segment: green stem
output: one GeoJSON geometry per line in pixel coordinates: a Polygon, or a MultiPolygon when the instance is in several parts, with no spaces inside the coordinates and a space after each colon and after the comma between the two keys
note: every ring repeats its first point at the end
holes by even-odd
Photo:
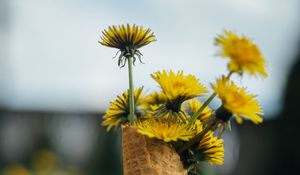
{"type": "MultiPolygon", "coordinates": [[[[196,113],[194,113],[190,120],[190,123],[188,124],[192,125],[200,115],[203,111],[210,103],[216,96],[217,95],[214,91],[213,95],[212,93],[211,96],[207,99],[196,113]]],[[[227,76],[225,77],[228,79],[229,79],[233,72],[229,72],[227,76]]]]}
{"type": "Polygon", "coordinates": [[[192,125],[200,115],[203,111],[214,98],[217,94],[214,92],[203,104],[197,112],[193,114],[193,115],[190,120],[190,125],[192,125]]]}
{"type": "Polygon", "coordinates": [[[134,108],[135,110],[134,93],[133,79],[132,72],[132,57],[128,57],[127,60],[128,58],[128,64],[129,86],[129,113],[130,111],[129,117],[129,121],[130,125],[133,125],[135,120],[135,113],[134,108]]]}

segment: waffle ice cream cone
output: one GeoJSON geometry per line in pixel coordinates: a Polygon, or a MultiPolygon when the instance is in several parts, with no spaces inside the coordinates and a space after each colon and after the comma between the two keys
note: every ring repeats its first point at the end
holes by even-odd
{"type": "Polygon", "coordinates": [[[123,165],[124,175],[187,175],[187,170],[183,166],[179,156],[174,149],[167,144],[163,142],[156,139],[152,139],[138,133],[136,129],[130,126],[122,126],[122,147],[123,165]]]}

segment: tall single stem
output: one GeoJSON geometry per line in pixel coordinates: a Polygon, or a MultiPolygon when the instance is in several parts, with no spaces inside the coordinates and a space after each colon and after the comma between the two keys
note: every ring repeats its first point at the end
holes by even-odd
{"type": "MultiPolygon", "coordinates": [[[[200,115],[203,111],[210,103],[216,96],[217,95],[214,91],[213,95],[212,93],[211,96],[207,99],[196,113],[194,113],[190,120],[190,123],[188,124],[192,125],[200,115]]],[[[225,77],[228,79],[229,79],[233,72],[229,72],[227,76],[225,77]]]]}
{"type": "Polygon", "coordinates": [[[133,81],[132,70],[132,57],[128,57],[127,60],[128,58],[128,64],[129,86],[129,113],[130,111],[129,117],[129,121],[130,125],[133,125],[135,120],[135,112],[134,91],[133,81]]]}

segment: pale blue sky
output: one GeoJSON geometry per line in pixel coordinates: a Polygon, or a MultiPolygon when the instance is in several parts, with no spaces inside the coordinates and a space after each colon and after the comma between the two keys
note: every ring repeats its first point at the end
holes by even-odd
{"type": "Polygon", "coordinates": [[[258,79],[245,76],[243,80],[237,79],[238,83],[249,88],[249,92],[256,93],[267,114],[271,115],[280,108],[280,101],[285,82],[288,69],[291,65],[297,43],[299,20],[297,19],[299,2],[295,0],[282,1],[266,0],[230,0],[184,1],[180,0],[164,1],[155,0],[149,1],[96,1],[46,0],[42,1],[30,0],[21,1],[13,0],[8,1],[9,15],[8,29],[2,32],[1,36],[5,36],[5,41],[1,41],[1,45],[5,47],[5,57],[1,58],[2,67],[0,71],[3,76],[1,86],[2,91],[1,96],[2,103],[11,109],[44,110],[52,110],[99,111],[104,110],[115,97],[127,88],[127,68],[119,69],[115,60],[111,59],[117,51],[100,45],[96,42],[100,37],[102,30],[113,24],[134,23],[151,28],[156,34],[158,41],[141,49],[145,65],[137,64],[134,70],[134,81],[137,86],[144,85],[146,90],[150,91],[159,89],[149,75],[153,72],[164,69],[182,70],[197,75],[206,86],[221,74],[226,72],[226,61],[214,56],[217,49],[213,44],[214,37],[225,29],[232,30],[250,37],[258,44],[266,57],[268,63],[269,79],[258,79]]]}

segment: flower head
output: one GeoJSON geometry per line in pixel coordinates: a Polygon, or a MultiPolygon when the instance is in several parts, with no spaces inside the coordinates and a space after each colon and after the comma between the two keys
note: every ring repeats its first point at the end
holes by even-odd
{"type": "Polygon", "coordinates": [[[136,58],[135,56],[137,56],[141,62],[141,57],[142,55],[138,49],[156,40],[154,33],[148,28],[149,29],[146,29],[141,26],[132,25],[126,24],[128,25],[109,26],[108,29],[103,31],[103,36],[101,36],[101,40],[98,42],[101,44],[105,46],[106,46],[119,49],[121,53],[119,57],[118,65],[122,67],[126,64],[126,58],[129,57],[133,57],[133,63],[135,62],[136,58]]]}
{"type": "Polygon", "coordinates": [[[197,155],[198,160],[206,161],[211,164],[215,164],[222,165],[224,161],[224,149],[223,140],[213,136],[213,132],[212,131],[208,131],[200,141],[196,149],[195,155],[197,155]]]}
{"type": "Polygon", "coordinates": [[[196,77],[190,74],[189,75],[185,75],[184,76],[183,71],[178,71],[176,75],[172,70],[170,72],[164,71],[161,72],[159,71],[151,75],[151,76],[160,86],[168,101],[180,100],[183,101],[191,99],[195,97],[203,94],[207,92],[207,90],[199,81],[196,77]]]}
{"type": "MultiPolygon", "coordinates": [[[[237,87],[233,82],[223,77],[224,78],[217,79],[216,85],[212,85],[212,87],[219,97],[221,99],[223,107],[221,108],[223,112],[221,113],[225,113],[228,117],[232,113],[236,118],[239,123],[242,122],[242,118],[248,119],[257,124],[261,123],[263,120],[261,116],[263,112],[257,100],[253,99],[256,97],[254,94],[247,94],[246,89],[237,87]]],[[[219,116],[217,115],[216,115],[217,118],[219,116]]],[[[217,113],[218,114],[218,110],[217,113]]]]}
{"type": "Polygon", "coordinates": [[[221,47],[221,49],[218,54],[222,57],[227,58],[230,60],[228,64],[228,69],[233,72],[243,73],[245,71],[252,75],[260,75],[267,78],[267,74],[265,68],[265,59],[258,47],[248,38],[245,36],[239,36],[236,34],[230,31],[224,31],[224,34],[218,36],[215,40],[215,44],[221,47]]]}
{"type": "Polygon", "coordinates": [[[185,121],[186,115],[184,111],[182,109],[182,103],[187,100],[191,99],[197,96],[202,95],[207,92],[207,89],[202,85],[201,85],[199,81],[195,76],[191,75],[183,75],[183,71],[178,71],[176,75],[172,70],[169,72],[165,71],[159,72],[157,72],[151,75],[151,76],[160,86],[164,95],[166,102],[163,106],[160,106],[157,110],[156,115],[164,116],[165,114],[169,113],[169,117],[174,116],[175,116],[176,119],[178,115],[183,121],[185,121]]]}
{"type": "MultiPolygon", "coordinates": [[[[193,115],[195,113],[201,108],[202,104],[202,103],[195,99],[188,101],[188,105],[190,110],[193,115]]],[[[212,114],[212,110],[208,107],[205,107],[201,114],[198,117],[198,119],[202,122],[206,121],[212,114]]]]}
{"type": "Polygon", "coordinates": [[[202,130],[202,125],[198,124],[193,127],[188,127],[190,126],[186,123],[180,122],[175,122],[169,123],[167,119],[165,118],[150,117],[148,118],[143,120],[137,121],[136,126],[138,130],[138,132],[151,138],[155,138],[165,141],[163,142],[168,142],[180,140],[187,141],[196,135],[197,133],[198,132],[202,130]]]}
{"type": "MultiPolygon", "coordinates": [[[[107,126],[107,131],[108,131],[113,127],[117,128],[118,127],[122,124],[128,122],[129,108],[129,99],[128,90],[121,95],[117,96],[116,100],[115,100],[110,103],[110,107],[107,109],[105,114],[103,117],[103,122],[101,123],[103,126],[107,126]]],[[[134,97],[136,105],[135,112],[137,116],[137,118],[140,118],[142,114],[142,109],[143,111],[145,103],[144,99],[144,95],[142,93],[143,88],[142,87],[137,89],[134,92],[134,97]]]]}

